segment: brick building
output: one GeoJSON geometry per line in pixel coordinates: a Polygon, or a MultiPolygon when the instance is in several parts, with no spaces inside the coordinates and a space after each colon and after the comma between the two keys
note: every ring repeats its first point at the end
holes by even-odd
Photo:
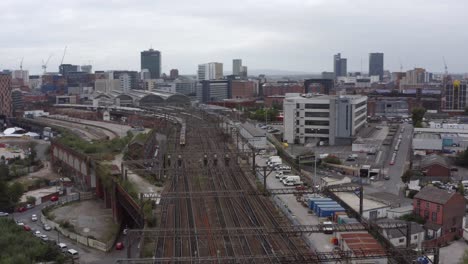
{"type": "Polygon", "coordinates": [[[413,213],[424,218],[426,221],[425,227],[426,231],[426,237],[429,241],[425,242],[426,246],[439,246],[447,243],[453,240],[458,236],[462,236],[463,228],[462,229],[463,218],[465,214],[466,202],[464,197],[460,194],[456,192],[451,192],[431,186],[427,186],[414,196],[413,203],[413,213]]]}
{"type": "Polygon", "coordinates": [[[233,80],[231,83],[231,90],[232,96],[231,98],[237,99],[252,98],[256,97],[257,91],[256,83],[252,81],[238,80],[233,80]]]}
{"type": "Polygon", "coordinates": [[[12,88],[11,83],[12,79],[10,74],[6,74],[0,73],[0,115],[3,115],[8,117],[12,116],[12,88]]]}
{"type": "Polygon", "coordinates": [[[294,83],[283,83],[279,82],[277,83],[267,83],[263,84],[263,96],[266,97],[274,95],[284,95],[287,93],[304,93],[304,87],[302,84],[294,83]]]}
{"type": "Polygon", "coordinates": [[[435,154],[431,154],[433,155],[429,155],[422,158],[420,168],[422,172],[423,172],[425,176],[436,177],[449,177],[451,176],[451,172],[450,167],[446,159],[442,156],[435,154]]]}
{"type": "Polygon", "coordinates": [[[271,107],[274,105],[276,105],[282,107],[285,96],[283,95],[272,95],[264,98],[264,103],[266,107],[271,107]]]}

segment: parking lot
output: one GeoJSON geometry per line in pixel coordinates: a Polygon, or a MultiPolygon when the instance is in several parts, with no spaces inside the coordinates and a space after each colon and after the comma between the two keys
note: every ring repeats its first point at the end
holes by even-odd
{"type": "MultiPolygon", "coordinates": [[[[292,221],[295,225],[315,225],[320,223],[319,219],[316,215],[309,213],[309,209],[296,200],[296,196],[292,195],[280,195],[272,197],[274,201],[292,221]]],[[[334,248],[330,241],[334,235],[328,235],[321,233],[315,233],[303,236],[307,239],[307,243],[313,248],[318,251],[330,251],[334,248]]],[[[271,189],[278,188],[296,188],[294,187],[285,187],[275,176],[276,172],[272,171],[267,178],[267,188],[271,189]]],[[[267,157],[258,157],[256,161],[258,166],[265,166],[266,164],[267,157]]]]}

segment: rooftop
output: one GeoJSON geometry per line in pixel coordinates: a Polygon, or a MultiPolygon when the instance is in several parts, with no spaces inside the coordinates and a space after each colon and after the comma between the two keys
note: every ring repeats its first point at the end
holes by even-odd
{"type": "Polygon", "coordinates": [[[424,168],[433,164],[438,164],[448,168],[450,167],[445,157],[436,154],[432,154],[422,158],[421,163],[421,168],[424,168]]]}
{"type": "Polygon", "coordinates": [[[413,197],[415,198],[440,204],[444,204],[448,202],[452,197],[456,193],[454,192],[449,192],[449,191],[430,186],[427,186],[424,188],[413,197]]]}
{"type": "Polygon", "coordinates": [[[368,233],[341,233],[340,235],[342,239],[344,244],[346,244],[351,251],[366,250],[383,250],[383,248],[378,242],[375,238],[374,238],[368,233]]]}
{"type": "MultiPolygon", "coordinates": [[[[359,199],[357,195],[353,193],[343,192],[336,192],[335,195],[352,208],[357,212],[359,211],[359,199]]],[[[390,206],[383,203],[371,200],[367,198],[363,198],[363,211],[366,211],[374,209],[381,208],[389,207],[390,206]]]]}
{"type": "MultiPolygon", "coordinates": [[[[402,232],[398,229],[387,229],[387,234],[389,239],[396,238],[406,237],[406,231],[402,232]]],[[[423,226],[414,222],[407,222],[411,224],[411,233],[412,235],[424,232],[423,226]]],[[[398,220],[394,220],[390,222],[402,222],[404,223],[405,221],[398,220]]],[[[389,223],[389,220],[385,220],[385,222],[389,223]]]]}
{"type": "Polygon", "coordinates": [[[412,199],[402,197],[386,192],[375,192],[377,193],[366,194],[366,197],[375,201],[390,205],[393,207],[400,207],[413,204],[412,203],[412,199]]]}
{"type": "Polygon", "coordinates": [[[415,133],[414,136],[415,139],[440,139],[440,135],[436,134],[424,133],[415,133]]]}
{"type": "Polygon", "coordinates": [[[241,124],[241,127],[245,129],[251,136],[256,137],[265,137],[266,135],[266,133],[265,132],[260,130],[251,124],[246,122],[246,123],[241,124]]]}

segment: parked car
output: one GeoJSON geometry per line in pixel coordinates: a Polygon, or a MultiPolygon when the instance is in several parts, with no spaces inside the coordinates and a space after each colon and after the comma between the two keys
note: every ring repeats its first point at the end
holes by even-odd
{"type": "Polygon", "coordinates": [[[46,235],[41,235],[39,236],[42,241],[48,241],[48,236],[46,235]]]}
{"type": "Polygon", "coordinates": [[[18,212],[24,212],[28,209],[25,207],[19,207],[18,210],[18,212]]]}
{"type": "Polygon", "coordinates": [[[299,185],[295,187],[296,190],[301,191],[305,190],[307,188],[303,185],[299,185]]]}
{"type": "Polygon", "coordinates": [[[116,243],[115,249],[117,250],[121,250],[124,249],[124,244],[121,242],[117,242],[119,243],[116,243]]]}
{"type": "Polygon", "coordinates": [[[35,221],[39,220],[38,219],[36,214],[33,214],[31,218],[31,221],[35,222],[35,221]]]}
{"type": "Polygon", "coordinates": [[[36,237],[40,237],[41,236],[41,232],[39,231],[34,231],[33,233],[36,237]]]}
{"type": "Polygon", "coordinates": [[[390,177],[387,175],[385,175],[384,178],[386,180],[390,180],[390,177]]]}
{"type": "Polygon", "coordinates": [[[24,226],[24,224],[21,220],[17,220],[15,221],[18,226],[24,226]]]}
{"type": "Polygon", "coordinates": [[[63,252],[66,252],[67,250],[67,245],[64,243],[61,243],[57,244],[58,248],[63,252]]]}
{"type": "Polygon", "coordinates": [[[52,229],[49,225],[45,224],[44,223],[43,228],[45,231],[50,231],[52,229]]]}
{"type": "Polygon", "coordinates": [[[30,209],[34,207],[34,205],[32,204],[27,204],[26,207],[28,209],[30,209]]]}
{"type": "Polygon", "coordinates": [[[9,213],[5,212],[0,212],[0,217],[5,217],[9,216],[9,213]]]}
{"type": "Polygon", "coordinates": [[[23,224],[23,229],[26,231],[31,231],[31,228],[28,226],[23,224]]]}
{"type": "Polygon", "coordinates": [[[52,196],[50,199],[50,201],[54,202],[59,200],[59,197],[57,196],[52,196]]]}
{"type": "Polygon", "coordinates": [[[78,259],[79,257],[78,251],[77,251],[73,249],[69,249],[67,252],[67,256],[68,255],[74,259],[78,259]]]}

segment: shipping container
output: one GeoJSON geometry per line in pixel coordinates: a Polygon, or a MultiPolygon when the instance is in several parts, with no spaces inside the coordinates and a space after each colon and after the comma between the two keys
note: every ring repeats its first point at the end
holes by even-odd
{"type": "Polygon", "coordinates": [[[311,209],[313,209],[314,203],[317,201],[334,201],[330,198],[318,197],[312,197],[314,198],[309,198],[308,203],[308,207],[311,209]]]}
{"type": "Polygon", "coordinates": [[[339,206],[339,204],[337,202],[333,201],[317,201],[319,202],[315,202],[313,208],[311,208],[312,210],[316,212],[319,206],[324,205],[328,205],[339,206]]]}
{"type": "Polygon", "coordinates": [[[336,224],[338,221],[338,217],[343,216],[347,216],[347,213],[345,212],[338,212],[334,215],[333,220],[336,224]]]}
{"type": "Polygon", "coordinates": [[[333,216],[335,212],[341,212],[345,211],[345,209],[341,207],[337,207],[333,208],[321,208],[319,213],[318,216],[321,217],[331,217],[333,216]]]}
{"type": "Polygon", "coordinates": [[[324,210],[327,210],[331,208],[342,208],[341,206],[337,205],[320,205],[316,208],[315,213],[318,215],[320,215],[320,212],[324,210]]]}

